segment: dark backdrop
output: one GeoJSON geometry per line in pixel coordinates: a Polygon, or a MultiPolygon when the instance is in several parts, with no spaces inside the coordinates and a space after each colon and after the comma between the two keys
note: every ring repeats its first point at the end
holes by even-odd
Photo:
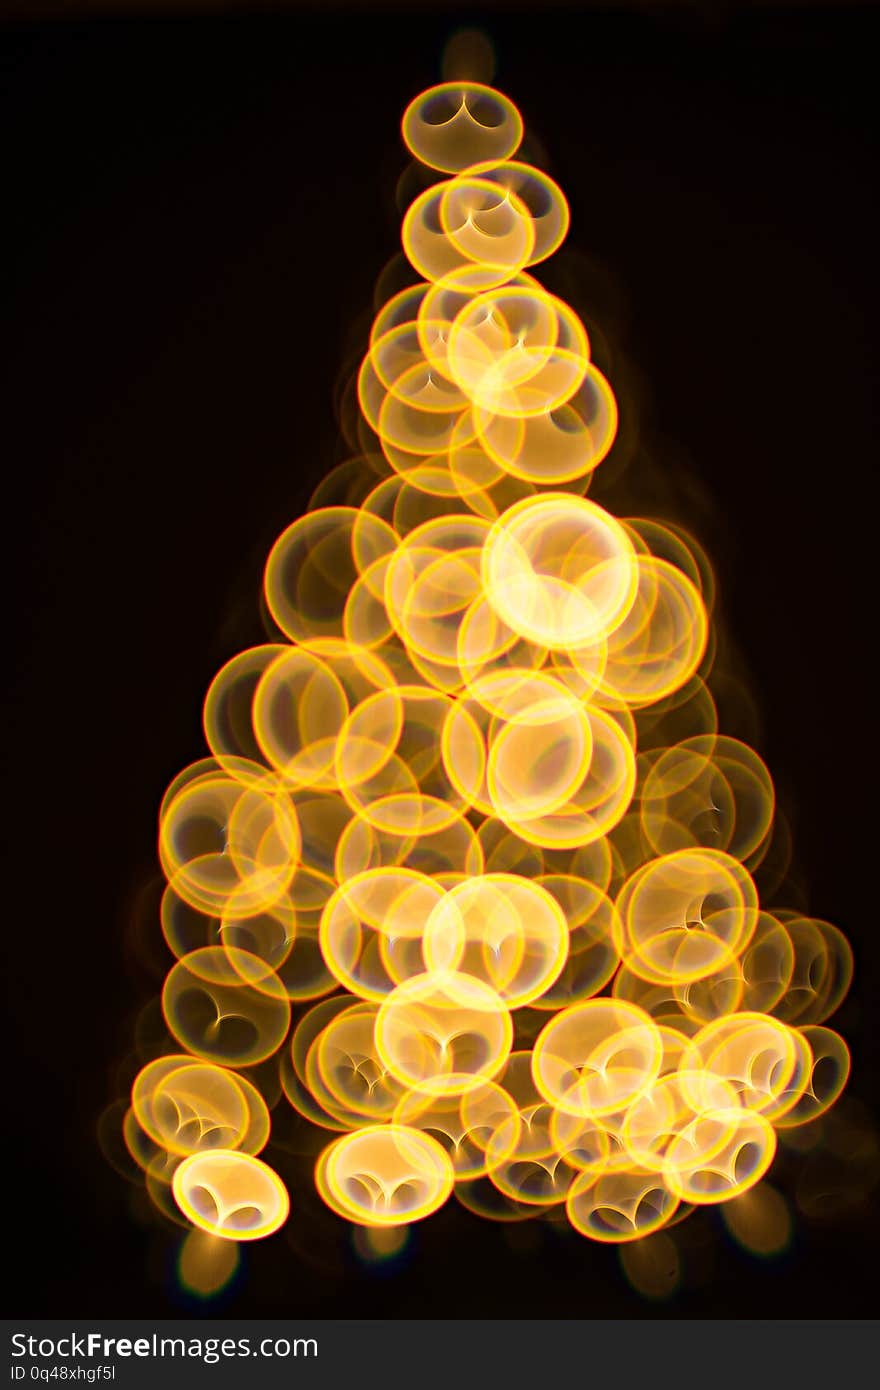
{"type": "MultiPolygon", "coordinates": [[[[482,23],[496,45],[498,84],[518,101],[573,205],[572,242],[585,254],[614,377],[616,359],[653,456],[683,459],[710,499],[700,534],[718,568],[728,617],[765,722],[761,747],[793,813],[813,911],[842,924],[856,947],[857,976],[845,1023],[854,1051],[853,1093],[872,1106],[877,1097],[875,848],[876,438],[870,393],[877,359],[871,178],[875,33],[871,8],[686,7],[588,13],[572,3],[562,10],[345,12],[36,24],[1,29],[8,377],[2,520],[13,659],[6,687],[5,896],[10,1008],[4,1075],[9,1177],[4,1200],[4,1266],[14,1274],[10,1311],[24,1315],[149,1315],[178,1310],[167,1241],[131,1216],[128,1187],[106,1163],[93,1137],[141,1006],[158,985],[130,945],[129,925],[151,874],[157,800],[176,769],[200,754],[199,711],[205,686],[222,661],[260,634],[257,593],[265,552],[339,454],[331,398],[354,318],[368,308],[375,276],[398,244],[394,184],[406,161],[396,133],[404,103],[439,76],[439,54],[456,22],[482,23]]],[[[801,1223],[792,1251],[773,1263],[748,1258],[719,1236],[709,1270],[662,1307],[641,1304],[620,1276],[614,1252],[552,1237],[512,1236],[450,1208],[415,1232],[408,1261],[373,1275],[329,1248],[326,1263],[298,1260],[278,1238],[248,1252],[246,1273],[222,1306],[230,1313],[371,1316],[868,1315],[878,1228],[876,1206],[830,1222],[801,1223]]]]}

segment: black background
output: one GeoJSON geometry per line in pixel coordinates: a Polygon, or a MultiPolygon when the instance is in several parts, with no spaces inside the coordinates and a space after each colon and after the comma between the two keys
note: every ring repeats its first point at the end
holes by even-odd
{"type": "MultiPolygon", "coordinates": [[[[854,1057],[853,1094],[874,1105],[880,1064],[874,1022],[880,979],[875,876],[876,443],[871,392],[877,357],[871,177],[876,23],[871,9],[678,6],[592,13],[572,4],[563,9],[343,11],[60,22],[1,28],[8,372],[2,518],[13,659],[5,691],[5,924],[10,1002],[4,1073],[8,1178],[3,1202],[4,1264],[14,1277],[9,1312],[33,1316],[146,1316],[192,1310],[174,1293],[168,1241],[132,1218],[127,1186],[104,1160],[93,1137],[135,1023],[166,965],[156,930],[157,978],[132,954],[128,925],[152,873],[157,800],[176,770],[202,753],[198,716],[205,687],[220,663],[260,635],[257,597],[264,554],[341,452],[332,408],[334,385],[380,268],[397,248],[396,178],[407,163],[396,133],[404,104],[438,77],[441,48],[459,23],[480,23],[496,44],[498,85],[517,100],[573,206],[572,244],[598,264],[596,318],[606,329],[612,384],[617,362],[650,452],[684,460],[713,505],[701,508],[701,538],[718,566],[727,617],[765,721],[761,747],[793,815],[813,911],[841,924],[855,944],[857,975],[845,1022],[854,1057]]],[[[278,1238],[248,1252],[247,1270],[221,1307],[240,1316],[870,1316],[877,1207],[828,1225],[802,1225],[787,1257],[762,1264],[720,1238],[711,1274],[663,1306],[645,1305],[627,1288],[612,1252],[544,1235],[535,1245],[450,1208],[417,1230],[406,1263],[372,1275],[351,1258],[299,1259],[278,1238]]]]}

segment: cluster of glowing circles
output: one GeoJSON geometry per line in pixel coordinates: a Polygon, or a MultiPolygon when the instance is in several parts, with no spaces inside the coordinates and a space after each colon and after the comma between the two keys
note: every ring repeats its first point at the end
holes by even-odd
{"type": "Polygon", "coordinates": [[[468,81],[431,88],[406,108],[402,136],[418,162],[436,175],[404,214],[402,238],[413,281],[380,306],[356,381],[364,459],[342,465],[272,547],[264,575],[271,639],[232,658],[210,683],[203,710],[208,754],[173,780],[160,807],[161,931],[174,958],[160,997],[171,1050],[144,1063],[133,1084],[124,1135],[157,1206],[210,1236],[239,1242],[269,1235],[288,1219],[287,1185],[263,1158],[277,1107],[290,1107],[321,1136],[313,1181],[331,1212],[358,1227],[407,1226],[454,1198],[470,1211],[501,1222],[554,1213],[591,1240],[627,1243],[756,1185],[773,1162],[778,1133],[816,1118],[834,1102],[849,1075],[847,1044],[825,1024],[848,990],[853,961],[843,934],[826,922],[760,904],[755,876],[776,845],[774,783],[756,751],[721,732],[711,687],[713,578],[699,544],[680,527],[639,517],[618,518],[585,494],[616,436],[617,408],[579,316],[532,274],[565,238],[570,213],[558,185],[518,158],[522,117],[501,93],[468,81]]]}

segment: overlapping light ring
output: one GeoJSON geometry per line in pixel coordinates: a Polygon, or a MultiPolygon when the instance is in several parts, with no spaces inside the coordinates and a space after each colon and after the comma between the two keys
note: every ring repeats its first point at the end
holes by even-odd
{"type": "MultiPolygon", "coordinates": [[[[784,884],[788,844],[768,769],[753,747],[720,729],[714,575],[701,545],[677,522],[617,516],[586,493],[616,442],[618,408],[580,315],[531,273],[565,239],[571,214],[559,185],[517,155],[523,119],[507,96],[476,82],[446,82],[415,97],[402,117],[406,147],[429,172],[402,220],[411,283],[388,271],[365,353],[341,395],[340,417],[349,456],[316,489],[310,509],[285,528],[269,554],[263,583],[270,636],[227,661],[208,687],[202,717],[209,754],[175,776],[160,805],[161,931],[173,957],[161,995],[165,1038],[145,1027],[121,1114],[124,1155],[163,1215],[227,1242],[267,1237],[288,1219],[287,1186],[262,1158],[280,1111],[289,1107],[322,1138],[313,1181],[328,1208],[355,1227],[400,1227],[430,1216],[454,1193],[468,1212],[507,1222],[544,1213],[593,1241],[629,1246],[703,1205],[730,1202],[732,1232],[747,1229],[743,1192],[779,1215],[758,1187],[781,1137],[828,1113],[845,1087],[851,1062],[845,1040],[827,1024],[852,981],[853,957],[842,931],[803,910],[760,904],[757,883],[784,884]]],[[[186,1258],[206,1288],[203,1246],[186,1258]]]]}
{"type": "Polygon", "coordinates": [[[393,1123],[367,1127],[334,1141],[320,1156],[316,1170],[316,1183],[323,1198],[339,1215],[359,1224],[382,1227],[406,1224],[428,1216],[445,1202],[453,1190],[455,1175],[451,1160],[438,1141],[419,1129],[393,1123]]]}
{"type": "Polygon", "coordinates": [[[255,1240],[271,1234],[283,1225],[289,1213],[290,1203],[287,1189],[270,1166],[253,1156],[235,1151],[218,1151],[192,1154],[182,1162],[175,1171],[172,1184],[175,1200],[183,1213],[195,1226],[213,1235],[233,1240],[255,1240]]]}

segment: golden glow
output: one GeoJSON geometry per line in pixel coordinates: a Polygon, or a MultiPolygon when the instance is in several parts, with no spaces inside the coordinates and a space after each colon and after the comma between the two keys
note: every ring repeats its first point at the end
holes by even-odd
{"type": "Polygon", "coordinates": [[[403,1225],[430,1215],[447,1200],[453,1190],[454,1172],[451,1160],[440,1144],[427,1133],[399,1124],[368,1127],[335,1141],[320,1156],[316,1170],[316,1183],[323,1198],[337,1213],[356,1223],[379,1227],[403,1225]]]}
{"type": "MultiPolygon", "coordinates": [[[[561,188],[542,171],[514,157],[524,134],[520,112],[506,96],[475,80],[449,80],[415,97],[402,116],[406,148],[430,172],[403,216],[402,241],[411,283],[383,274],[367,349],[344,393],[339,415],[350,454],[316,489],[311,508],[284,529],[268,556],[263,583],[271,637],[230,659],[209,684],[202,715],[209,754],[175,776],[160,806],[161,931],[173,957],[163,988],[164,1052],[141,1043],[117,1164],[140,1175],[161,1212],[192,1227],[179,1260],[182,1282],[207,1297],[234,1274],[228,1243],[270,1236],[289,1216],[286,1185],[257,1155],[270,1145],[273,1112],[292,1110],[322,1138],[313,1179],[326,1206],[357,1228],[356,1250],[372,1264],[403,1248],[408,1224],[432,1215],[453,1193],[470,1213],[505,1222],[544,1212],[594,1241],[621,1245],[626,1276],[646,1297],[666,1297],[679,1279],[676,1249],[663,1229],[700,1205],[727,1204],[727,1228],[753,1252],[783,1248],[792,1224],[786,1203],[763,1181],[781,1137],[828,1113],[845,1087],[851,1061],[845,1040],[825,1023],[847,994],[854,962],[844,935],[827,921],[758,901],[762,866],[786,859],[772,778],[758,752],[718,728],[714,573],[698,541],[674,522],[616,515],[586,494],[617,444],[618,407],[581,316],[531,273],[565,240],[571,214],[561,188]]],[[[476,43],[473,72],[486,70],[485,44],[476,43]]]]}
{"type": "Polygon", "coordinates": [[[218,1150],[211,1153],[198,1153],[184,1159],[175,1171],[172,1183],[174,1197],[183,1214],[198,1228],[212,1235],[236,1241],[259,1239],[278,1229],[287,1219],[290,1204],[286,1188],[273,1170],[259,1159],[239,1152],[218,1150]]]}

